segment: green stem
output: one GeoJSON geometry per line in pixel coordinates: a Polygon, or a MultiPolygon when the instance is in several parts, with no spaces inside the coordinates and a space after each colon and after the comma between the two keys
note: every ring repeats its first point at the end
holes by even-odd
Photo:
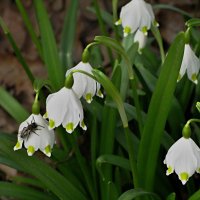
{"type": "Polygon", "coordinates": [[[162,63],[164,63],[165,57],[165,52],[164,51],[162,38],[159,30],[157,26],[153,25],[152,24],[151,30],[158,44],[160,51],[162,63]]]}
{"type": "Polygon", "coordinates": [[[193,118],[193,119],[188,120],[186,124],[187,125],[188,125],[193,122],[195,122],[200,123],[200,119],[193,118]]]}
{"type": "Polygon", "coordinates": [[[136,78],[135,78],[131,80],[130,79],[132,90],[134,102],[136,108],[137,118],[139,128],[140,136],[141,136],[143,129],[143,122],[142,117],[141,110],[140,108],[139,97],[137,93],[137,87],[136,78]]]}
{"type": "MultiPolygon", "coordinates": [[[[106,27],[103,21],[103,19],[101,13],[100,6],[98,4],[97,0],[93,0],[94,7],[96,12],[97,17],[101,32],[104,36],[108,36],[108,34],[106,30],[106,27]]],[[[107,47],[107,51],[111,62],[113,61],[113,58],[111,50],[107,47]]]]}
{"type": "Polygon", "coordinates": [[[84,178],[86,182],[87,187],[91,196],[93,200],[96,200],[97,198],[97,192],[95,190],[94,183],[92,181],[91,176],[88,169],[85,161],[82,155],[81,154],[79,147],[76,140],[76,136],[74,136],[75,132],[72,136],[71,138],[70,136],[72,146],[75,147],[75,152],[77,160],[79,164],[81,170],[83,174],[84,178]]]}
{"type": "Polygon", "coordinates": [[[138,188],[139,187],[138,172],[136,161],[136,157],[135,155],[133,146],[134,146],[131,141],[132,141],[131,137],[130,133],[131,135],[131,133],[128,127],[126,128],[124,128],[125,136],[126,136],[126,140],[128,148],[128,151],[130,163],[132,175],[133,180],[134,188],[138,188]]]}

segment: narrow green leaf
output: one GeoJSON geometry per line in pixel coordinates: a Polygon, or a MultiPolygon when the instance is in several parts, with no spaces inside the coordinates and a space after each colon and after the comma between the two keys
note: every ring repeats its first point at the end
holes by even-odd
{"type": "Polygon", "coordinates": [[[42,50],[40,41],[38,39],[33,27],[29,17],[21,1],[22,0],[15,0],[16,2],[16,4],[20,12],[25,25],[26,25],[26,27],[30,35],[32,40],[36,47],[42,59],[42,50]]]}
{"type": "Polygon", "coordinates": [[[77,23],[77,14],[79,2],[79,0],[74,0],[72,1],[71,1],[69,6],[67,10],[64,22],[64,25],[62,33],[61,44],[61,49],[62,61],[64,68],[71,68],[73,64],[72,55],[75,37],[76,33],[75,34],[77,23]]]}
{"type": "Polygon", "coordinates": [[[172,193],[169,195],[168,195],[166,200],[175,200],[176,198],[176,193],[172,192],[174,193],[172,193]]]}
{"type": "Polygon", "coordinates": [[[199,200],[200,198],[200,189],[196,192],[191,196],[190,196],[188,200],[199,200]]]}
{"type": "Polygon", "coordinates": [[[43,191],[41,192],[29,187],[15,184],[14,183],[0,182],[0,197],[10,197],[19,199],[24,200],[41,200],[46,199],[50,200],[54,200],[56,199],[52,197],[43,191]]]}
{"type": "Polygon", "coordinates": [[[44,61],[48,71],[48,75],[51,82],[53,86],[53,89],[56,90],[60,89],[63,85],[64,81],[64,71],[61,64],[57,48],[54,34],[51,25],[47,12],[45,8],[43,0],[34,0],[34,5],[38,22],[40,30],[40,34],[41,38],[43,53],[44,61]]]}
{"type": "Polygon", "coordinates": [[[29,113],[18,103],[16,99],[15,99],[5,90],[1,87],[0,88],[0,106],[4,109],[19,123],[20,123],[26,119],[29,115],[29,113]]]}
{"type": "Polygon", "coordinates": [[[4,34],[5,34],[13,49],[15,54],[16,54],[18,61],[20,62],[28,77],[33,84],[34,81],[34,77],[30,69],[21,53],[21,52],[17,46],[17,45],[14,40],[8,28],[1,17],[0,18],[0,25],[4,32],[4,34]]]}
{"type": "Polygon", "coordinates": [[[142,136],[139,149],[138,162],[138,168],[142,187],[149,191],[153,189],[157,159],[158,154],[160,146],[161,140],[164,130],[165,125],[173,96],[174,91],[176,86],[177,80],[178,75],[182,60],[184,48],[184,33],[180,33],[176,38],[174,42],[170,48],[167,56],[161,70],[156,86],[155,90],[151,99],[150,105],[148,111],[147,117],[142,136]]]}
{"type": "Polygon", "coordinates": [[[144,191],[145,190],[139,189],[133,189],[129,190],[122,194],[118,199],[119,200],[132,200],[136,198],[137,197],[143,196],[147,196],[153,199],[154,200],[161,200],[160,197],[153,193],[144,191]]]}
{"type": "Polygon", "coordinates": [[[114,100],[116,104],[124,127],[128,127],[128,122],[126,114],[124,109],[123,102],[120,95],[118,91],[111,81],[100,71],[95,69],[93,69],[93,73],[98,82],[102,83],[101,84],[104,88],[109,96],[111,96],[113,100],[114,100]]]}

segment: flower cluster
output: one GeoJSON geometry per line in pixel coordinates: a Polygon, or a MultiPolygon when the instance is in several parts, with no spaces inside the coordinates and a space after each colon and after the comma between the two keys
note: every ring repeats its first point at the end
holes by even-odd
{"type": "Polygon", "coordinates": [[[83,108],[80,99],[82,97],[89,103],[91,103],[95,94],[102,98],[103,96],[100,90],[100,84],[96,81],[90,77],[82,73],[84,72],[92,76],[92,68],[89,63],[80,62],[78,65],[71,69],[66,72],[66,81],[69,75],[72,79],[70,85],[67,80],[66,86],[62,88],[57,92],[51,94],[47,97],[46,102],[46,113],[43,118],[39,113],[39,109],[37,108],[37,112],[29,116],[29,118],[22,123],[19,128],[18,135],[18,139],[17,143],[14,148],[14,150],[22,149],[22,143],[27,148],[27,152],[29,156],[33,155],[35,151],[40,150],[48,156],[51,156],[51,150],[55,142],[55,135],[53,129],[58,126],[62,125],[68,133],[72,133],[77,126],[79,124],[82,129],[85,130],[87,129],[83,119],[84,119],[83,108]],[[45,118],[49,118],[48,122],[45,118]]]}

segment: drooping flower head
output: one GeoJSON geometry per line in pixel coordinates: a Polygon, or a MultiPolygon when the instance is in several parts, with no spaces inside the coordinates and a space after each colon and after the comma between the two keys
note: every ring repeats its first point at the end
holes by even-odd
{"type": "Polygon", "coordinates": [[[184,51],[183,59],[182,62],[179,74],[178,81],[181,79],[186,72],[187,70],[187,75],[190,80],[196,84],[198,83],[197,78],[198,72],[199,74],[200,65],[200,61],[198,57],[195,54],[191,48],[189,44],[185,44],[184,51]]]}
{"type": "Polygon", "coordinates": [[[120,14],[120,18],[119,21],[116,22],[116,25],[122,24],[124,31],[124,36],[126,36],[130,33],[133,33],[139,29],[141,31],[145,34],[147,35],[147,30],[149,30],[150,29],[153,22],[154,22],[155,18],[151,5],[147,3],[143,0],[131,0],[129,3],[122,7],[120,14]]]}
{"type": "Polygon", "coordinates": [[[49,157],[51,156],[51,149],[52,149],[55,142],[55,135],[53,130],[49,130],[48,127],[48,122],[39,114],[31,114],[25,121],[20,124],[18,132],[18,139],[17,143],[14,148],[14,150],[17,150],[22,148],[23,142],[24,144],[24,145],[27,150],[28,155],[31,156],[33,155],[35,151],[39,150],[49,157]]]}
{"type": "MultiPolygon", "coordinates": [[[[98,96],[102,98],[103,96],[103,95],[100,90],[100,84],[96,81],[90,77],[84,74],[79,72],[75,72],[74,74],[73,72],[74,82],[72,88],[79,98],[84,97],[88,103],[91,103],[92,100],[94,95],[96,94],[98,96]]],[[[82,62],[80,62],[80,63],[66,72],[66,77],[72,72],[76,70],[79,70],[84,71],[92,75],[92,69],[91,65],[87,62],[86,63],[82,62]]]]}
{"type": "Polygon", "coordinates": [[[83,110],[82,105],[79,99],[72,89],[69,89],[65,87],[59,90],[59,91],[49,95],[47,98],[46,103],[46,111],[47,111],[44,117],[49,118],[49,128],[50,130],[61,125],[61,123],[68,133],[72,133],[75,128],[76,128],[78,124],[85,130],[87,129],[83,121],[83,110]]]}

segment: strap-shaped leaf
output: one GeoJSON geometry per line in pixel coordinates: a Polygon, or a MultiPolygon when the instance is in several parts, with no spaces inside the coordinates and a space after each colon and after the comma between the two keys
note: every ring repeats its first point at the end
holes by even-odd
{"type": "Polygon", "coordinates": [[[161,70],[156,86],[155,90],[151,99],[149,107],[146,121],[140,144],[138,159],[138,168],[142,187],[148,190],[152,190],[153,188],[154,179],[157,161],[158,154],[165,125],[173,96],[174,91],[176,86],[177,80],[178,75],[182,60],[185,42],[184,33],[180,33],[176,38],[170,48],[161,70]]]}

